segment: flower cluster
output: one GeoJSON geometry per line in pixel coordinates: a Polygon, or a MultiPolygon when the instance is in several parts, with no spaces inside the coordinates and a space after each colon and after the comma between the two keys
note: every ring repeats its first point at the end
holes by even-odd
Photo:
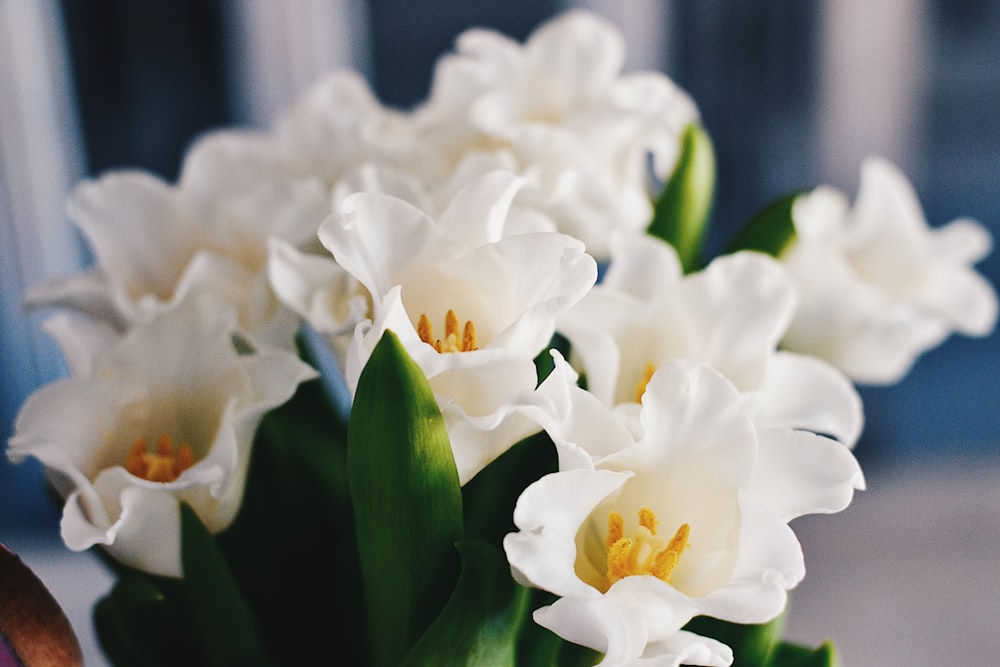
{"type": "MultiPolygon", "coordinates": [[[[68,211],[97,257],[93,270],[32,289],[28,304],[58,310],[45,325],[65,354],[72,376],[36,391],[24,405],[7,451],[12,460],[37,457],[63,500],[62,535],[71,550],[100,546],[122,570],[120,582],[97,609],[107,655],[124,664],[142,657],[144,634],[127,620],[138,608],[173,632],[184,660],[300,663],[311,627],[325,649],[338,645],[346,661],[380,664],[552,664],[557,650],[564,664],[730,665],[733,641],[710,628],[758,628],[779,618],[806,569],[790,520],[806,514],[840,512],[866,483],[853,451],[864,424],[856,383],[897,382],[919,355],[954,331],[984,336],[998,317],[996,294],[971,266],[990,251],[987,232],[970,220],[931,230],[905,177],[883,159],[864,163],[857,204],[827,186],[780,200],[749,222],[724,255],[701,257],[714,186],[712,146],[693,101],[662,73],[623,73],[624,43],[615,27],[593,14],[572,11],[540,27],[522,44],[485,29],[468,31],[438,64],[427,100],[409,112],[385,108],[353,72],[336,72],[319,82],[266,131],[213,131],[191,146],[176,185],[140,172],[115,172],[76,187],[68,211]]],[[[763,664],[826,664],[829,648],[814,651],[773,640],[763,664]]]]}

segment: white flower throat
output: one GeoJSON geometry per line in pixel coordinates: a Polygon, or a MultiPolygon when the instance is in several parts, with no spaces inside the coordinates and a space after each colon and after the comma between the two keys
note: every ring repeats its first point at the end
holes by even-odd
{"type": "Polygon", "coordinates": [[[607,551],[607,585],[609,589],[614,583],[627,576],[649,574],[665,582],[669,582],[672,573],[679,561],[681,555],[688,546],[690,527],[687,523],[682,524],[669,540],[656,532],[657,520],[651,509],[644,507],[639,510],[639,524],[632,539],[624,535],[624,519],[619,513],[612,511],[608,518],[608,528],[605,544],[607,551]]]}
{"type": "Polygon", "coordinates": [[[637,403],[641,402],[642,397],[644,394],[649,383],[657,368],[653,363],[647,363],[645,367],[643,376],[639,383],[637,384],[634,399],[637,403]]]}
{"type": "Polygon", "coordinates": [[[430,345],[439,353],[464,352],[478,350],[475,326],[471,320],[467,320],[460,331],[458,318],[454,310],[448,309],[445,319],[445,335],[443,339],[434,339],[431,324],[426,314],[421,314],[417,326],[417,332],[421,341],[430,345]]]}
{"type": "Polygon", "coordinates": [[[141,437],[136,439],[125,460],[124,467],[131,474],[150,481],[167,483],[175,481],[182,473],[194,464],[194,455],[190,446],[185,443],[176,448],[168,434],[159,434],[154,451],[149,451],[148,439],[141,437]]]}

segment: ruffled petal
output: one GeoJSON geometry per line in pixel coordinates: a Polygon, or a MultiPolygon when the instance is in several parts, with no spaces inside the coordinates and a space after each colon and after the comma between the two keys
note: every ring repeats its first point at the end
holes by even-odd
{"type": "Polygon", "coordinates": [[[518,499],[513,515],[514,523],[520,532],[508,534],[504,539],[504,548],[516,579],[523,584],[542,588],[556,594],[587,598],[600,597],[600,592],[582,581],[575,575],[574,566],[577,557],[576,536],[580,527],[596,506],[619,491],[631,474],[607,471],[575,470],[546,475],[526,488],[518,499]]]}
{"type": "Polygon", "coordinates": [[[865,482],[859,463],[847,448],[840,443],[813,434],[782,429],[764,429],[759,432],[759,459],[749,488],[754,498],[763,503],[786,521],[806,514],[839,512],[849,505],[856,490],[864,490],[865,482]]]}
{"type": "Polygon", "coordinates": [[[777,352],[770,360],[757,396],[755,420],[761,427],[781,427],[805,430],[834,437],[849,448],[854,446],[861,434],[864,422],[862,401],[851,380],[834,367],[816,358],[788,352],[777,352]]]}
{"type": "Polygon", "coordinates": [[[76,187],[69,201],[69,215],[85,234],[100,266],[105,270],[110,279],[117,282],[130,294],[151,293],[164,297],[172,291],[181,271],[198,247],[206,246],[206,234],[169,186],[156,178],[143,172],[123,171],[109,174],[96,181],[88,181],[76,187]]]}

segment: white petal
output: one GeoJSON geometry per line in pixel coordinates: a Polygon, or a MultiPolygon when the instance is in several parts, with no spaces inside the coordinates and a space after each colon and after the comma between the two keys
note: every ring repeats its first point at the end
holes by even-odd
{"type": "Polygon", "coordinates": [[[787,352],[778,352],[773,355],[768,365],[760,390],[759,410],[754,419],[762,427],[781,427],[807,430],[834,437],[849,447],[853,447],[862,432],[864,420],[862,402],[852,382],[837,369],[816,358],[787,352]]]}
{"type": "Polygon", "coordinates": [[[503,236],[510,207],[514,197],[523,184],[523,180],[506,171],[493,171],[473,180],[453,197],[438,219],[441,230],[467,247],[474,247],[497,242],[503,236]],[[483,220],[483,224],[474,224],[470,222],[483,220]]]}
{"type": "Polygon", "coordinates": [[[601,599],[579,598],[564,598],[548,606],[535,611],[533,615],[535,622],[567,640],[605,654],[604,660],[597,664],[613,667],[633,664],[644,650],[647,642],[647,623],[641,608],[616,607],[601,599]]]}
{"type": "Polygon", "coordinates": [[[197,247],[205,244],[204,230],[197,225],[190,212],[183,207],[172,189],[160,180],[142,172],[115,172],[93,181],[83,183],[73,191],[69,204],[69,215],[86,235],[100,265],[113,281],[126,287],[130,293],[144,292],[165,295],[172,291],[179,273],[197,247]]]}
{"type": "Polygon", "coordinates": [[[568,236],[559,234],[539,233],[506,238],[495,244],[482,247],[464,257],[451,266],[460,275],[468,276],[469,282],[477,281],[484,295],[498,294],[489,304],[496,310],[504,306],[517,318],[496,337],[495,345],[520,350],[533,357],[547,345],[554,331],[556,317],[581,299],[597,280],[597,269],[595,260],[585,253],[582,244],[568,236]],[[498,272],[492,274],[484,270],[489,265],[495,266],[498,272]]]}
{"type": "Polygon", "coordinates": [[[612,236],[609,243],[611,247],[611,263],[601,285],[605,288],[627,294],[643,302],[653,301],[665,290],[679,282],[683,273],[676,251],[673,247],[657,238],[643,234],[623,234],[619,233],[612,236]]]}
{"type": "Polygon", "coordinates": [[[853,498],[854,492],[865,488],[864,477],[859,464],[849,450],[840,443],[815,434],[777,429],[766,429],[759,432],[759,457],[750,487],[753,496],[786,521],[805,514],[838,512],[847,507],[853,498]]]}
{"type": "Polygon", "coordinates": [[[91,375],[94,360],[108,351],[122,337],[120,330],[104,322],[91,320],[87,318],[73,317],[65,313],[59,313],[43,321],[43,329],[57,341],[63,356],[69,367],[72,375],[84,377],[91,375]]]}
{"type": "Polygon", "coordinates": [[[712,638],[700,636],[690,632],[681,630],[664,640],[647,644],[642,664],[657,667],[677,667],[681,665],[701,665],[713,667],[727,667],[732,664],[734,655],[731,648],[712,638]]]}
{"type": "Polygon", "coordinates": [[[371,192],[387,194],[408,201],[421,210],[428,211],[433,209],[429,196],[423,183],[411,173],[380,164],[367,163],[350,172],[336,182],[331,195],[332,211],[340,211],[346,198],[358,192],[371,192]]]}
{"type": "Polygon", "coordinates": [[[976,263],[988,256],[992,249],[992,239],[988,230],[981,224],[972,219],[959,218],[941,227],[931,230],[935,252],[941,260],[946,262],[971,265],[976,263]]]}
{"type": "Polygon", "coordinates": [[[270,285],[280,300],[322,333],[338,335],[351,329],[368,314],[367,300],[361,295],[357,281],[330,258],[300,252],[294,246],[273,238],[269,244],[270,252],[268,267],[270,285]]]}
{"type": "MultiPolygon", "coordinates": [[[[697,457],[698,465],[721,484],[734,488],[740,487],[752,468],[756,453],[756,430],[734,385],[717,371],[705,365],[694,366],[680,362],[674,362],[661,367],[654,373],[643,396],[641,417],[645,435],[641,446],[650,466],[654,461],[667,466],[672,459],[688,460],[697,457]]],[[[627,465],[628,458],[624,455],[612,457],[618,465],[627,465]]]]}
{"type": "Polygon", "coordinates": [[[59,278],[30,287],[25,293],[25,305],[29,308],[56,307],[77,310],[118,329],[125,329],[128,323],[125,315],[117,305],[115,291],[106,274],[99,270],[88,270],[67,278],[59,278]]]}
{"type": "Polygon", "coordinates": [[[266,133],[243,130],[222,130],[207,133],[198,138],[191,146],[185,156],[178,182],[181,190],[203,210],[209,210],[225,197],[239,194],[260,186],[264,183],[263,174],[277,171],[278,154],[270,136],[266,133]]]}
{"type": "Polygon", "coordinates": [[[109,382],[79,377],[73,377],[49,384],[32,393],[22,405],[15,423],[14,435],[8,442],[7,455],[14,462],[22,461],[28,456],[34,456],[47,466],[74,477],[78,482],[94,477],[103,466],[99,458],[103,442],[103,435],[113,429],[118,413],[135,398],[133,385],[114,381],[109,382]]]}
{"type": "Polygon", "coordinates": [[[183,575],[180,550],[181,543],[179,506],[175,497],[165,492],[129,487],[120,496],[121,512],[108,529],[101,530],[89,523],[75,502],[68,502],[61,523],[62,538],[71,549],[81,550],[97,544],[102,546],[120,562],[143,571],[162,576],[179,577],[183,575]]]}
{"type": "Polygon", "coordinates": [[[768,359],[791,320],[796,302],[793,284],[780,264],[759,253],[741,252],[733,255],[720,256],[704,270],[692,275],[681,283],[687,312],[703,335],[704,341],[700,354],[695,360],[706,362],[724,374],[744,392],[759,386],[768,359]]]}
{"type": "Polygon", "coordinates": [[[783,611],[787,603],[787,591],[796,586],[805,575],[804,559],[799,543],[792,530],[771,510],[741,494],[740,502],[742,521],[737,558],[730,581],[698,600],[700,613],[731,622],[756,624],[770,621],[783,611]]]}
{"type": "Polygon", "coordinates": [[[554,369],[539,387],[538,394],[548,400],[547,410],[540,410],[536,418],[553,440],[558,450],[560,470],[593,467],[592,458],[600,460],[634,443],[631,433],[623,427],[612,411],[593,394],[580,388],[577,384],[577,375],[559,353],[553,350],[554,369]]]}
{"type": "Polygon", "coordinates": [[[631,474],[606,471],[574,470],[546,475],[526,488],[518,499],[513,516],[514,522],[520,532],[508,534],[504,539],[504,548],[515,576],[522,583],[545,589],[558,595],[571,595],[583,597],[599,597],[600,593],[576,576],[574,565],[577,557],[576,536],[581,525],[597,505],[618,492],[631,474]]]}
{"type": "Polygon", "coordinates": [[[446,257],[453,252],[434,221],[413,205],[391,196],[377,193],[357,193],[347,198],[343,205],[343,215],[329,217],[320,227],[319,238],[340,266],[357,278],[376,298],[386,294],[393,286],[401,283],[401,276],[410,264],[419,262],[425,253],[438,257],[446,257]]]}
{"type": "Polygon", "coordinates": [[[970,336],[986,336],[992,332],[996,324],[998,313],[998,301],[995,289],[985,278],[971,268],[961,267],[940,267],[930,269],[926,288],[919,298],[919,305],[928,312],[941,317],[957,331],[970,336]]]}

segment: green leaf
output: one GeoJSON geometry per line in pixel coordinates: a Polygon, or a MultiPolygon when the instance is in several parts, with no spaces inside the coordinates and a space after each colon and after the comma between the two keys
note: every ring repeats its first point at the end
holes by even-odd
{"type": "Polygon", "coordinates": [[[343,664],[368,664],[363,598],[347,478],[346,447],[346,424],[341,424],[320,379],[302,383],[291,400],[267,414],[258,429],[253,446],[242,505],[236,519],[216,539],[249,605],[254,611],[265,649],[279,664],[308,664],[316,657],[312,643],[302,638],[325,637],[336,643],[343,664]]]}
{"type": "Polygon", "coordinates": [[[727,250],[727,254],[743,250],[754,250],[778,257],[794,242],[796,235],[792,214],[793,205],[796,198],[803,193],[797,192],[779,198],[762,209],[737,233],[727,250]]]}
{"type": "Polygon", "coordinates": [[[266,665],[255,621],[223,557],[211,535],[190,506],[183,502],[180,507],[182,538],[181,553],[184,578],[180,584],[197,637],[201,644],[206,664],[212,667],[228,667],[238,665],[266,665]]]}
{"type": "Polygon", "coordinates": [[[452,596],[442,612],[401,663],[407,667],[447,665],[457,667],[513,667],[516,663],[518,632],[522,620],[528,613],[529,590],[513,581],[505,555],[492,545],[480,540],[463,540],[456,544],[462,563],[461,573],[452,596]]]}
{"type": "Polygon", "coordinates": [[[676,249],[685,272],[697,270],[701,265],[700,254],[712,207],[715,187],[716,170],[714,149],[710,138],[705,129],[695,124],[689,124],[682,135],[680,156],[672,174],[655,203],[653,219],[647,229],[648,233],[669,243],[676,249]]]}
{"type": "Polygon", "coordinates": [[[551,350],[558,350],[565,359],[568,359],[570,354],[570,343],[562,334],[555,333],[546,349],[539,353],[534,360],[538,379],[537,384],[541,384],[554,369],[555,363],[551,354],[551,350]]]}
{"type": "Polygon", "coordinates": [[[837,667],[840,663],[832,644],[828,640],[816,649],[788,643],[783,643],[778,646],[775,656],[769,667],[837,667]]]}
{"type": "Polygon", "coordinates": [[[513,520],[513,510],[518,498],[526,487],[544,475],[557,470],[558,464],[556,450],[549,436],[543,431],[517,443],[493,461],[462,487],[465,537],[487,540],[499,548],[505,535],[516,530],[513,520]]]}
{"type": "Polygon", "coordinates": [[[769,623],[756,625],[736,624],[705,616],[696,617],[686,625],[684,629],[700,635],[713,638],[731,647],[734,654],[733,667],[771,667],[771,662],[780,643],[785,624],[785,616],[781,615],[769,623]]]}
{"type": "Polygon", "coordinates": [[[349,423],[347,456],[350,494],[353,505],[373,664],[382,666],[397,665],[442,609],[454,585],[458,562],[454,544],[462,538],[462,498],[458,475],[443,418],[422,370],[412,361],[394,333],[385,332],[360,375],[349,423]]]}
{"type": "Polygon", "coordinates": [[[109,593],[97,602],[93,609],[95,628],[102,648],[109,661],[115,665],[145,665],[166,667],[179,664],[201,665],[196,646],[192,643],[191,628],[182,612],[167,598],[162,589],[146,575],[130,570],[122,573],[109,593]]]}

